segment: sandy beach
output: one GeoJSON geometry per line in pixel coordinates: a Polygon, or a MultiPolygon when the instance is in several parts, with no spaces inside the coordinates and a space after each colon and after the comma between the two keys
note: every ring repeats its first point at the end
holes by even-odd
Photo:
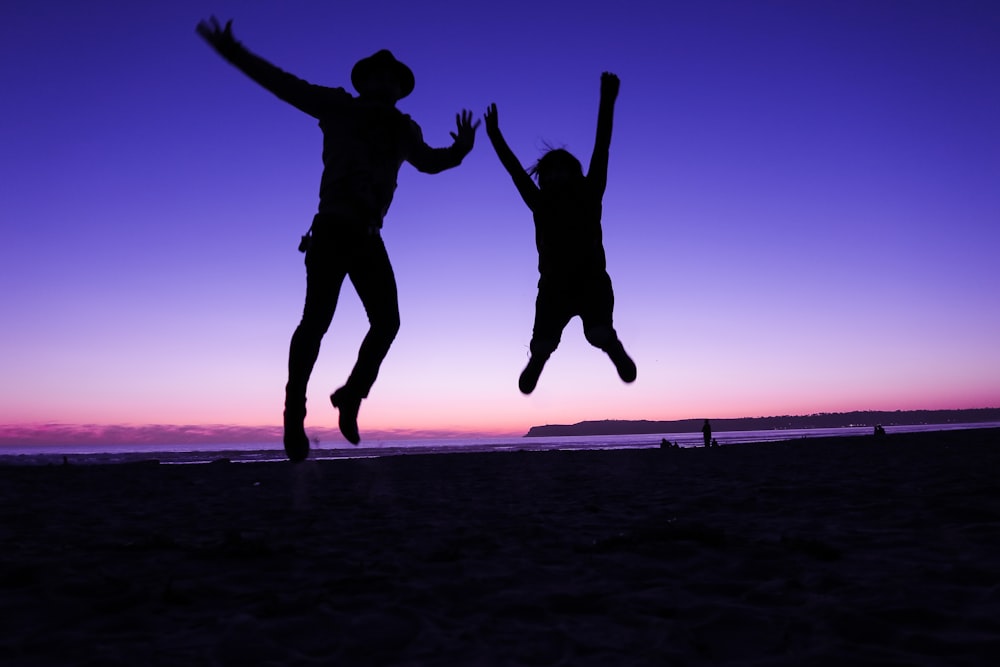
{"type": "Polygon", "coordinates": [[[853,438],[813,439],[702,449],[416,455],[326,462],[198,465],[0,466],[0,665],[702,665],[988,665],[1000,654],[1000,428],[853,438]]]}

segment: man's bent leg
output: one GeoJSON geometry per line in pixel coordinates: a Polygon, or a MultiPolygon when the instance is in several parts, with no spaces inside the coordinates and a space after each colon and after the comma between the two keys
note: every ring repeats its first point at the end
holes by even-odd
{"type": "Polygon", "coordinates": [[[388,352],[400,326],[397,287],[391,264],[380,237],[374,236],[366,240],[367,251],[360,256],[348,274],[366,311],[370,327],[360,347],[357,360],[346,383],[331,396],[331,402],[340,412],[339,424],[341,432],[348,441],[357,444],[361,441],[356,422],[361,400],[367,397],[377,377],[381,364],[388,352]]]}

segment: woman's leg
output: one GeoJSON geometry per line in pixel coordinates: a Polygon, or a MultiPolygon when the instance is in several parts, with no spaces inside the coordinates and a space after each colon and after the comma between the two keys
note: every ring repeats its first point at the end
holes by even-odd
{"type": "Polygon", "coordinates": [[[636,379],[637,371],[635,364],[625,350],[613,326],[614,295],[610,278],[606,273],[595,277],[586,286],[586,302],[581,309],[581,318],[583,322],[585,336],[589,343],[605,352],[613,362],[620,378],[625,382],[630,383],[636,379]]]}
{"type": "Polygon", "coordinates": [[[540,282],[537,296],[532,336],[529,348],[531,354],[528,363],[519,377],[519,388],[522,393],[529,394],[534,390],[545,364],[560,343],[562,332],[572,316],[560,291],[547,284],[540,282]]]}

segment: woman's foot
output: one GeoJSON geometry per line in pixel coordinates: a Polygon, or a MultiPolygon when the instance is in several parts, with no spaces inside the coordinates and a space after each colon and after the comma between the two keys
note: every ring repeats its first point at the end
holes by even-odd
{"type": "Polygon", "coordinates": [[[620,378],[627,383],[633,382],[637,376],[637,368],[633,360],[629,356],[620,342],[614,347],[606,352],[613,362],[620,378]]]}
{"type": "Polygon", "coordinates": [[[527,365],[522,372],[519,378],[519,388],[522,393],[527,395],[532,393],[536,386],[541,373],[547,360],[536,356],[531,356],[527,365]]]}

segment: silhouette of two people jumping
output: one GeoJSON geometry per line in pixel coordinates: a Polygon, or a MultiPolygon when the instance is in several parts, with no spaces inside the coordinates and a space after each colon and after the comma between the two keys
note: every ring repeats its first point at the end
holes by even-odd
{"type": "MultiPolygon", "coordinates": [[[[357,97],[342,88],[314,85],[286,72],[248,50],[232,34],[232,20],[222,26],[215,17],[197,24],[197,33],[225,59],[277,97],[318,120],[323,134],[323,161],[318,210],[299,248],[305,253],[306,293],[302,316],[290,342],[284,409],[284,449],[294,463],[309,457],[309,441],[304,430],[307,385],[324,335],[331,324],[344,278],[349,277],[365,309],[370,325],[347,381],[329,397],[339,412],[338,428],[351,444],[361,442],[357,421],[362,399],[367,397],[400,326],[397,287],[381,233],[403,161],[426,173],[437,173],[458,166],[473,147],[478,124],[467,109],[456,115],[456,127],[449,147],[433,148],[424,141],[419,125],[395,106],[414,90],[414,73],[385,49],[355,63],[350,76],[357,97]]],[[[618,338],[612,323],[614,296],[606,265],[601,226],[602,200],[606,185],[613,110],[620,84],[616,75],[603,73],[596,142],[587,175],[577,159],[563,149],[550,150],[525,172],[501,136],[495,103],[485,113],[488,134],[501,161],[534,216],[540,275],[529,363],[519,378],[519,389],[526,394],[533,392],[544,364],[560,342],[562,331],[573,316],[581,316],[587,341],[608,353],[623,381],[634,382],[637,369],[618,338]]]]}

